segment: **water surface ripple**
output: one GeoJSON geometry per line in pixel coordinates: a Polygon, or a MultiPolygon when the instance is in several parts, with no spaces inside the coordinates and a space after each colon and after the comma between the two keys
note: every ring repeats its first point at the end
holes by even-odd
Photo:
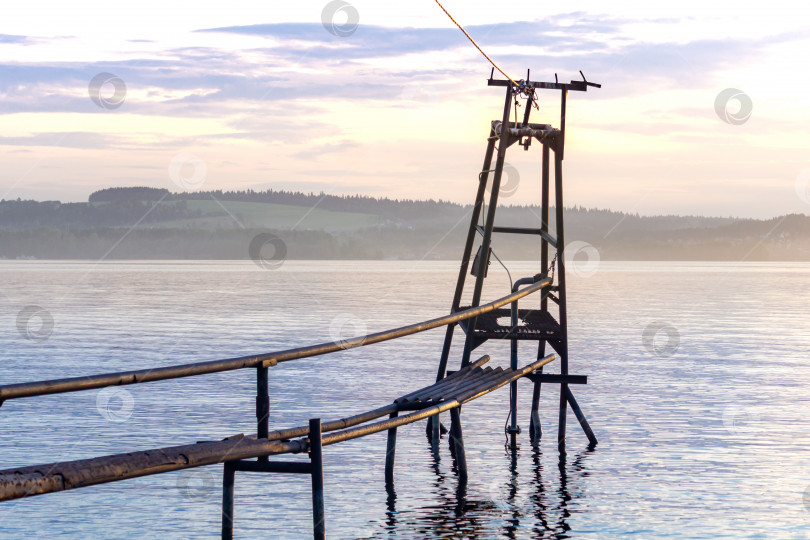
{"type": "MultiPolygon", "coordinates": [[[[561,457],[555,448],[557,387],[545,385],[540,402],[545,437],[537,449],[527,441],[529,384],[520,386],[520,447],[513,452],[503,446],[509,394],[503,389],[464,407],[463,422],[470,481],[459,487],[446,437],[434,457],[420,423],[400,429],[394,491],[386,491],[383,481],[385,434],[325,448],[327,532],[330,538],[810,538],[810,365],[809,266],[804,264],[602,263],[591,277],[569,275],[571,372],[589,375],[589,385],[572,387],[601,442],[592,450],[570,414],[567,454],[561,457]]],[[[93,263],[1,261],[0,381],[8,383],[159,366],[257,353],[335,339],[335,332],[375,331],[446,314],[452,298],[457,262],[288,262],[276,271],[236,262],[161,262],[93,263]],[[31,305],[43,307],[54,319],[53,333],[45,340],[26,339],[17,328],[18,312],[31,305]]],[[[7,402],[0,409],[0,468],[68,460],[255,432],[254,408],[255,372],[247,370],[180,380],[7,402]]],[[[219,536],[222,466],[213,466],[0,504],[0,537],[195,538],[219,536]]],[[[281,365],[270,370],[272,427],[296,426],[311,417],[334,418],[388,404],[394,397],[433,381],[444,332],[440,329],[392,342],[281,365]]],[[[236,536],[242,538],[307,538],[311,530],[309,482],[301,477],[239,473],[236,485],[236,536]]],[[[508,294],[506,275],[494,268],[484,294],[490,299],[508,294]]],[[[492,353],[494,365],[508,365],[508,345],[491,341],[475,352],[492,353]]],[[[511,263],[513,277],[537,272],[526,263],[511,263]]],[[[521,365],[533,357],[533,347],[522,347],[521,365]]]]}

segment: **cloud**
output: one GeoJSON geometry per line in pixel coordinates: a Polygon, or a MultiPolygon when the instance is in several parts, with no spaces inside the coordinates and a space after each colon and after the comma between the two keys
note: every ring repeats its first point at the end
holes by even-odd
{"type": "MultiPolygon", "coordinates": [[[[457,47],[471,45],[457,28],[401,28],[361,25],[353,35],[343,38],[334,36],[327,32],[321,24],[307,23],[277,23],[202,29],[196,32],[225,33],[275,38],[276,45],[296,54],[305,53],[307,58],[328,59],[342,59],[381,58],[433,51],[444,51],[457,47]]],[[[488,25],[471,26],[466,29],[481,46],[510,46],[514,45],[551,46],[558,50],[581,50],[600,46],[603,42],[591,37],[595,34],[612,35],[619,33],[622,20],[603,21],[581,14],[576,14],[578,18],[574,24],[562,26],[550,21],[516,22],[488,25]]]]}
{"type": "MultiPolygon", "coordinates": [[[[202,29],[198,33],[227,33],[267,38],[266,46],[243,50],[226,50],[210,47],[169,48],[159,53],[161,57],[90,63],[0,64],[0,114],[24,112],[100,112],[87,97],[87,84],[96,73],[111,72],[127,82],[128,97],[119,111],[134,114],[194,117],[225,117],[235,112],[252,113],[259,104],[308,98],[364,101],[401,95],[404,87],[414,81],[436,83],[451,80],[455,83],[430,85],[435,99],[455,99],[459,89],[478,79],[487,65],[456,28],[395,28],[361,25],[353,35],[341,39],[328,33],[320,23],[284,23],[202,29]],[[402,56],[412,59],[406,63],[393,60],[402,56]],[[448,54],[446,63],[437,59],[448,54]]],[[[555,20],[469,26],[469,32],[505,66],[531,67],[533,76],[551,81],[555,72],[563,79],[577,77],[579,68],[592,80],[606,84],[595,99],[649,92],[656,89],[704,82],[712,73],[754,57],[766,42],[794,39],[798,36],[779,36],[768,41],[748,39],[699,40],[680,43],[648,43],[632,41],[622,33],[623,19],[601,19],[577,12],[555,20]]],[[[25,36],[4,36],[0,39],[25,40],[25,36]]]]}
{"type": "MultiPolygon", "coordinates": [[[[362,24],[352,36],[338,39],[318,24],[289,23],[203,29],[196,32],[207,44],[215,41],[209,34],[255,36],[250,48],[224,49],[209,46],[164,48],[145,57],[102,62],[6,62],[0,66],[0,114],[68,112],[109,116],[121,133],[123,126],[134,125],[131,136],[82,132],[56,133],[57,129],[76,130],[73,126],[54,126],[28,136],[0,137],[0,145],[9,148],[58,147],[162,151],[199,145],[249,152],[250,143],[261,143],[278,157],[272,169],[310,159],[314,166],[295,171],[299,181],[325,179],[409,177],[411,170],[379,172],[379,164],[358,162],[355,172],[336,168],[318,157],[348,151],[369,143],[340,123],[357,106],[378,106],[398,122],[407,117],[402,111],[423,107],[432,114],[445,103],[475,99],[487,92],[482,78],[490,72],[487,64],[456,28],[389,28],[362,24]],[[127,83],[127,98],[117,110],[101,110],[88,97],[87,83],[99,72],[114,73],[127,83]],[[139,116],[217,120],[175,130],[183,135],[146,133],[160,122],[144,121],[139,116]]],[[[578,77],[581,68],[588,78],[605,86],[589,95],[588,101],[651,95],[668,88],[691,89],[708,86],[713,75],[742,61],[752,62],[766,43],[798,39],[790,34],[765,39],[707,39],[669,43],[649,43],[631,39],[623,30],[624,20],[595,18],[581,13],[556,20],[470,26],[468,31],[504,66],[531,67],[532,77],[552,81],[556,71],[562,81],[578,77]]],[[[660,118],[635,119],[627,125],[616,124],[611,129],[663,140],[662,144],[694,139],[705,131],[701,117],[713,123],[711,104],[715,94],[706,96],[705,107],[691,93],[690,101],[634,106],[664,109],[660,118]]],[[[2,36],[0,42],[20,43],[26,36],[2,36]]],[[[418,142],[415,138],[405,145],[415,149],[418,142]]]]}
{"type": "Polygon", "coordinates": [[[107,148],[117,145],[113,143],[122,141],[124,139],[106,134],[101,134],[89,132],[45,132],[36,134],[29,136],[7,137],[0,136],[0,146],[19,146],[32,147],[41,146],[75,148],[107,148]]]}
{"type": "Polygon", "coordinates": [[[358,143],[346,140],[335,143],[329,143],[310,148],[298,153],[292,154],[292,157],[307,160],[317,160],[318,157],[325,154],[342,152],[348,149],[358,147],[358,143]]]}
{"type": "Polygon", "coordinates": [[[27,36],[15,35],[4,34],[0,34],[0,43],[22,43],[26,42],[29,38],[27,36]]]}

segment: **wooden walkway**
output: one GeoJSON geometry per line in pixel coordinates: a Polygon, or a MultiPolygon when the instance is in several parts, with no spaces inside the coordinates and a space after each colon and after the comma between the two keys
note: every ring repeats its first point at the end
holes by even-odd
{"type": "MultiPolygon", "coordinates": [[[[0,471],[0,501],[72,489],[172,471],[264,456],[306,452],[310,451],[309,426],[271,431],[266,439],[253,436],[236,435],[220,441],[204,442],[73,461],[52,463],[9,469],[0,471]]],[[[490,358],[486,356],[433,385],[421,389],[397,399],[393,404],[346,418],[321,423],[321,445],[326,446],[389,430],[393,434],[397,427],[408,424],[451,410],[527,375],[554,360],[555,356],[551,355],[517,370],[480,367],[490,358]],[[386,420],[368,423],[387,415],[392,417],[386,420]],[[414,411],[402,416],[397,415],[402,411],[414,411]]],[[[393,469],[393,452],[387,462],[387,471],[393,469]]]]}

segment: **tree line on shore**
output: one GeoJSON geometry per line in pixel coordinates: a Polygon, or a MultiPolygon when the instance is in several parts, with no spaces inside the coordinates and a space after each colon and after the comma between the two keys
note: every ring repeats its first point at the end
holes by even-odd
{"type": "MultiPolygon", "coordinates": [[[[87,203],[10,200],[0,201],[0,258],[93,259],[103,256],[124,259],[247,259],[250,240],[262,231],[269,231],[287,243],[289,258],[300,259],[457,259],[461,253],[470,207],[445,201],[413,201],[268,190],[218,191],[173,194],[164,189],[136,187],[132,188],[108,188],[92,193],[87,203]],[[299,220],[269,229],[254,226],[241,219],[237,209],[228,210],[229,203],[266,203],[378,216],[366,225],[338,230],[298,230],[299,220]],[[204,211],[193,200],[218,202],[204,211]]],[[[567,241],[585,242],[597,248],[602,259],[637,260],[810,260],[810,218],[800,213],[766,220],[692,216],[642,216],[608,210],[574,207],[566,209],[567,241]]],[[[534,259],[537,245],[532,238],[498,234],[494,246],[500,258],[534,259]]],[[[540,209],[535,206],[505,206],[498,210],[499,225],[539,227],[540,209]]],[[[553,218],[549,228],[554,232],[553,218]]]]}

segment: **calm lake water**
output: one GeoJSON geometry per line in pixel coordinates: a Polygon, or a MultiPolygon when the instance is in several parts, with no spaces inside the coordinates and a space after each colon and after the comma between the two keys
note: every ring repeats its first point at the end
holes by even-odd
{"type": "MultiPolygon", "coordinates": [[[[385,434],[325,447],[326,520],[329,538],[810,538],[810,266],[804,264],[602,263],[592,276],[569,274],[571,373],[589,375],[589,385],[572,387],[600,441],[593,450],[570,414],[567,454],[561,457],[555,445],[557,386],[544,386],[540,409],[546,438],[534,449],[527,438],[530,384],[520,385],[520,447],[514,454],[503,447],[509,392],[504,388],[466,406],[462,415],[470,476],[465,490],[458,487],[446,438],[435,461],[420,422],[400,430],[394,493],[387,493],[383,482],[385,434]]],[[[448,313],[458,266],[456,262],[287,262],[278,270],[261,269],[251,263],[201,262],[84,263],[0,261],[0,381],[8,383],[159,366],[264,352],[380,330],[448,313]],[[53,333],[45,340],[25,339],[16,326],[19,312],[30,305],[39,306],[53,316],[53,333]]],[[[255,371],[244,371],[120,388],[112,395],[99,390],[7,402],[0,409],[0,468],[51,462],[255,433],[254,407],[255,371]]],[[[221,465],[0,503],[0,537],[186,538],[219,536],[221,465]]],[[[433,382],[443,336],[442,329],[334,355],[287,363],[271,369],[271,427],[297,426],[311,417],[330,419],[388,404],[399,395],[433,382]]],[[[244,538],[305,538],[311,536],[310,484],[305,476],[237,474],[235,535],[244,538]]],[[[493,264],[484,295],[491,299],[508,294],[507,275],[493,264]]],[[[491,353],[495,365],[508,365],[508,344],[490,341],[475,352],[491,353]]],[[[537,272],[524,262],[509,265],[515,279],[537,272]]],[[[532,358],[533,348],[525,345],[520,365],[532,358]]]]}

